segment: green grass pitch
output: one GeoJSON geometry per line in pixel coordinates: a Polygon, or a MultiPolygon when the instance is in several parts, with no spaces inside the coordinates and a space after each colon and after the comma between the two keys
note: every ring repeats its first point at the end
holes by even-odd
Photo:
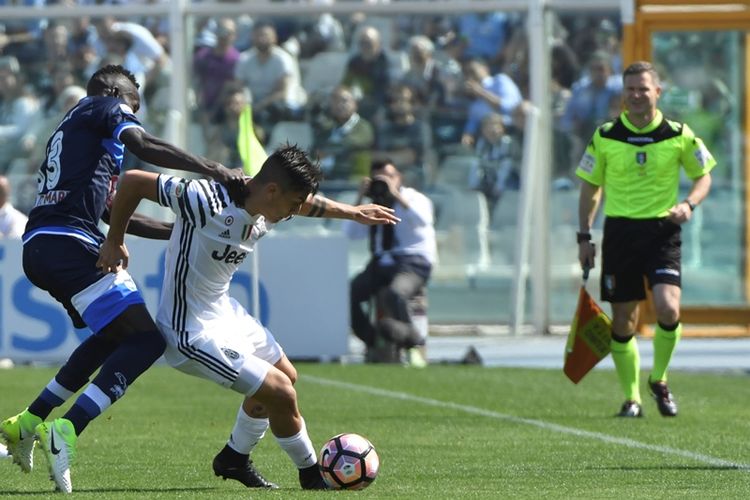
{"type": "MultiPolygon", "coordinates": [[[[74,496],[93,499],[262,498],[274,499],[317,498],[326,495],[352,495],[358,498],[448,499],[695,498],[750,498],[750,380],[746,374],[673,372],[669,381],[681,408],[678,418],[662,418],[643,387],[645,418],[629,420],[612,418],[622,401],[614,373],[597,369],[575,387],[557,370],[510,369],[436,365],[420,370],[397,366],[317,364],[299,363],[299,403],[317,450],[329,436],[342,432],[358,432],[372,441],[381,459],[381,472],[374,484],[362,492],[307,492],[300,490],[293,466],[269,432],[253,454],[257,466],[267,478],[281,485],[280,491],[245,490],[239,483],[217,479],[211,469],[211,458],[224,445],[242,397],[208,382],[184,375],[162,364],[151,369],[129,389],[127,396],[90,425],[79,441],[78,457],[72,470],[74,496]]],[[[0,372],[0,418],[13,415],[29,403],[56,370],[24,367],[0,372]]],[[[27,476],[7,460],[0,461],[0,498],[59,498],[47,476],[45,459],[37,450],[35,470],[27,476]]]]}

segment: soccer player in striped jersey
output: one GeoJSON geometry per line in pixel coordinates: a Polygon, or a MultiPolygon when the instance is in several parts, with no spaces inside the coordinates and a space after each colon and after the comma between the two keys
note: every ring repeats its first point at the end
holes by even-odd
{"type": "MultiPolygon", "coordinates": [[[[48,292],[65,307],[76,328],[88,327],[92,332],[71,355],[65,364],[26,410],[0,423],[0,433],[16,463],[27,473],[32,469],[36,434],[48,461],[51,476],[58,490],[71,493],[70,463],[74,458],[77,438],[89,423],[123,395],[130,384],[163,354],[165,345],[137,287],[127,272],[106,273],[95,266],[104,236],[97,225],[108,218],[108,207],[114,194],[125,148],[143,160],[159,166],[207,175],[227,185],[240,175],[215,162],[194,156],[145,132],[135,115],[140,105],[137,82],[131,73],[120,66],[108,65],[96,71],[87,84],[87,95],[67,113],[47,143],[46,157],[38,172],[38,194],[23,236],[23,268],[28,279],[37,287],[48,292]],[[63,416],[50,422],[42,422],[49,414],[86,385],[97,370],[98,374],[63,416]]],[[[143,217],[134,217],[128,231],[146,237],[168,239],[171,226],[143,217]]]]}
{"type": "Polygon", "coordinates": [[[165,358],[170,365],[186,373],[213,381],[245,396],[228,443],[213,461],[213,468],[217,475],[238,480],[249,487],[275,488],[255,470],[248,456],[269,425],[279,444],[298,468],[301,487],[308,489],[324,489],[325,485],[318,470],[317,457],[298,407],[295,389],[296,370],[270,332],[246,311],[243,306],[228,294],[231,278],[258,240],[277,223],[296,215],[350,219],[366,224],[394,224],[399,221],[391,209],[373,204],[354,206],[333,201],[316,194],[321,177],[320,167],[295,146],[285,146],[274,152],[265,162],[255,178],[246,178],[242,187],[231,193],[217,182],[187,179],[133,170],[125,174],[113,205],[108,236],[102,247],[98,264],[105,271],[115,272],[128,266],[128,253],[123,241],[129,218],[142,199],[149,199],[173,210],[177,216],[165,259],[166,272],[156,320],[167,344],[165,358]]]}

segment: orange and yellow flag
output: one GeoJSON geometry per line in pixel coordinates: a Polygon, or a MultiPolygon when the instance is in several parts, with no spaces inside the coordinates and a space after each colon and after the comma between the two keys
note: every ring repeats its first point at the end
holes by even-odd
{"type": "Polygon", "coordinates": [[[578,304],[571,326],[566,346],[563,372],[572,382],[577,384],[598,362],[609,354],[610,350],[611,328],[611,321],[582,285],[580,289],[578,304]]]}

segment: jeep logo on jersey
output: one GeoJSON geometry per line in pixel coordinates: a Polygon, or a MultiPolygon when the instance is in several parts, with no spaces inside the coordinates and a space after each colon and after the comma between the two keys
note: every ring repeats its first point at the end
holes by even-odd
{"type": "Polygon", "coordinates": [[[238,252],[232,249],[231,245],[226,245],[221,254],[216,250],[211,253],[212,258],[218,261],[222,261],[228,264],[236,264],[238,265],[242,263],[247,255],[247,252],[238,252]]]}
{"type": "Polygon", "coordinates": [[[234,220],[233,216],[230,215],[225,218],[225,225],[229,226],[233,224],[234,220]]]}
{"type": "Polygon", "coordinates": [[[239,353],[229,348],[221,348],[222,352],[230,359],[235,360],[239,359],[240,356],[239,353]]]}
{"type": "Polygon", "coordinates": [[[645,164],[647,160],[647,156],[646,152],[642,151],[638,151],[640,152],[636,152],[636,162],[641,166],[645,164]]]}

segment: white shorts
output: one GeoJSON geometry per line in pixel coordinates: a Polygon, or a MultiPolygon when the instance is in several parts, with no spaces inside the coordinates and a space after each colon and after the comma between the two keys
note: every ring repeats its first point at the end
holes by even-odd
{"type": "Polygon", "coordinates": [[[271,333],[254,318],[235,300],[230,299],[231,307],[222,314],[221,319],[205,323],[204,330],[196,332],[178,332],[163,323],[157,323],[167,345],[164,355],[165,360],[173,367],[188,374],[209,380],[246,395],[252,395],[259,389],[271,366],[278,362],[283,356],[283,350],[271,333]]]}

